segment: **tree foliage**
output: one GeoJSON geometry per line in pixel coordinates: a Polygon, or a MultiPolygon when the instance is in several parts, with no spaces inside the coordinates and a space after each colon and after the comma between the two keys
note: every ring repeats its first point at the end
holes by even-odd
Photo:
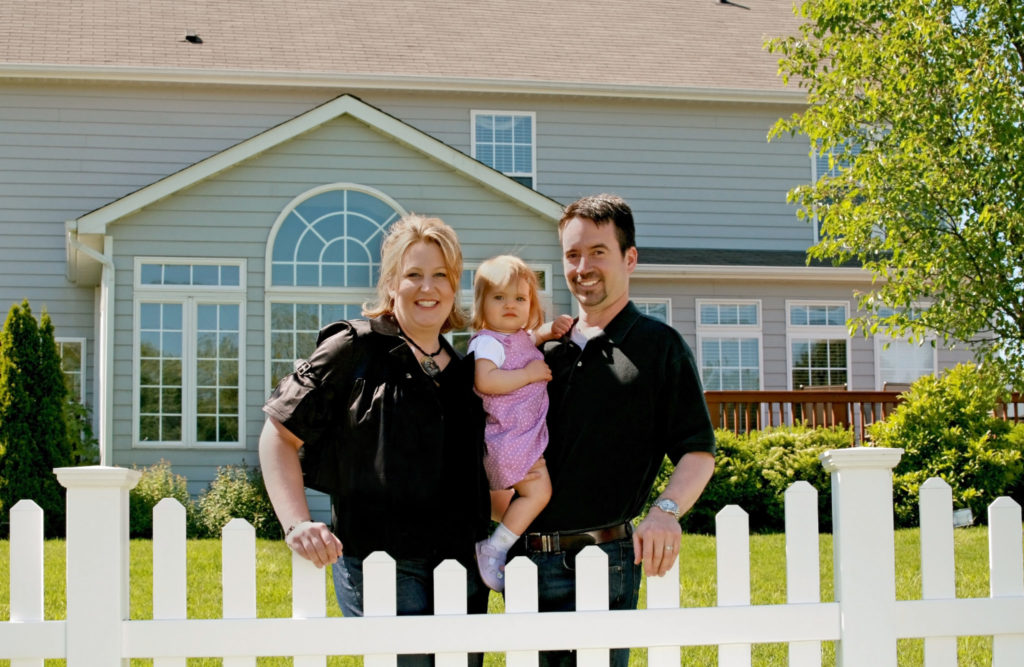
{"type": "Polygon", "coordinates": [[[807,89],[809,106],[776,124],[771,134],[804,134],[815,149],[832,155],[834,169],[814,183],[790,191],[803,216],[821,220],[821,240],[810,252],[812,257],[840,262],[858,259],[877,279],[861,298],[862,317],[851,322],[853,329],[919,338],[932,333],[949,345],[966,340],[983,360],[994,363],[1017,388],[1024,385],[1024,63],[1024,7],[1019,0],[966,0],[957,4],[913,0],[803,0],[795,11],[805,20],[797,35],[769,40],[768,47],[780,56],[781,76],[807,89]]]}
{"type": "Polygon", "coordinates": [[[0,535],[9,531],[9,511],[20,499],[32,499],[44,510],[46,535],[53,536],[63,534],[65,510],[63,490],[53,473],[53,468],[70,465],[71,447],[64,417],[67,392],[54,337],[54,328],[48,315],[44,312],[38,325],[27,301],[12,306],[0,335],[0,518],[0,535]]]}

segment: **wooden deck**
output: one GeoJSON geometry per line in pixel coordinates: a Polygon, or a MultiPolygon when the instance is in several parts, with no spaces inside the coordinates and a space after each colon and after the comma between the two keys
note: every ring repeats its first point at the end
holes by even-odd
{"type": "MultiPolygon", "coordinates": [[[[867,426],[888,416],[903,399],[900,391],[863,391],[807,390],[796,391],[707,391],[705,395],[714,427],[741,433],[782,425],[792,425],[799,420],[813,427],[840,426],[851,430],[854,445],[865,441],[867,426]]],[[[1011,402],[998,404],[994,410],[995,416],[1018,423],[1024,420],[1024,394],[1012,394],[1011,402]]]]}

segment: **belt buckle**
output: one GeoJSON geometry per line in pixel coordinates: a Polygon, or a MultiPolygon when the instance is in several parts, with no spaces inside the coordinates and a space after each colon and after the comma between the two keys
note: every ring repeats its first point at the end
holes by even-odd
{"type": "Polygon", "coordinates": [[[560,551],[560,537],[558,533],[553,533],[549,534],[541,534],[541,549],[545,552],[556,552],[560,551]]]}

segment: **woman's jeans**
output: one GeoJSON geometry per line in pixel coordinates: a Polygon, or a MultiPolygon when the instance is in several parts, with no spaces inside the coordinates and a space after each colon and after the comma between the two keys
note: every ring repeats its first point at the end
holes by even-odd
{"type": "MultiPolygon", "coordinates": [[[[432,559],[405,559],[396,561],[397,615],[427,615],[433,613],[433,572],[438,562],[432,559]]],[[[362,559],[343,556],[331,567],[336,596],[343,615],[347,617],[363,616],[363,576],[362,559]]],[[[476,565],[472,561],[463,564],[467,572],[467,613],[487,613],[489,590],[480,579],[476,565]]],[[[426,654],[398,655],[398,664],[403,667],[426,667],[434,664],[433,656],[426,654]]],[[[469,665],[482,665],[483,654],[469,654],[469,665]]]]}

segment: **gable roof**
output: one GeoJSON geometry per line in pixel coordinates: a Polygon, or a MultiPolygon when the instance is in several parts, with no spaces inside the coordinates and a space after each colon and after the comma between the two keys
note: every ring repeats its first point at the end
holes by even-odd
{"type": "Polygon", "coordinates": [[[261,153],[342,116],[351,117],[494,191],[501,193],[544,218],[556,223],[564,209],[561,204],[521,184],[461,152],[391,116],[351,95],[342,95],[294,118],[86,214],[67,224],[79,234],[105,234],[109,224],[177,192],[233,167],[261,153]]]}
{"type": "Polygon", "coordinates": [[[794,33],[798,24],[791,2],[780,0],[557,0],[345,0],[246,0],[242,2],[211,2],[204,0],[77,0],[0,0],[0,77],[150,80],[268,85],[508,91],[662,97],[748,98],[791,102],[803,100],[803,91],[786,89],[777,75],[777,58],[763,49],[765,38],[794,33]],[[202,42],[185,40],[190,33],[202,42]]]}

